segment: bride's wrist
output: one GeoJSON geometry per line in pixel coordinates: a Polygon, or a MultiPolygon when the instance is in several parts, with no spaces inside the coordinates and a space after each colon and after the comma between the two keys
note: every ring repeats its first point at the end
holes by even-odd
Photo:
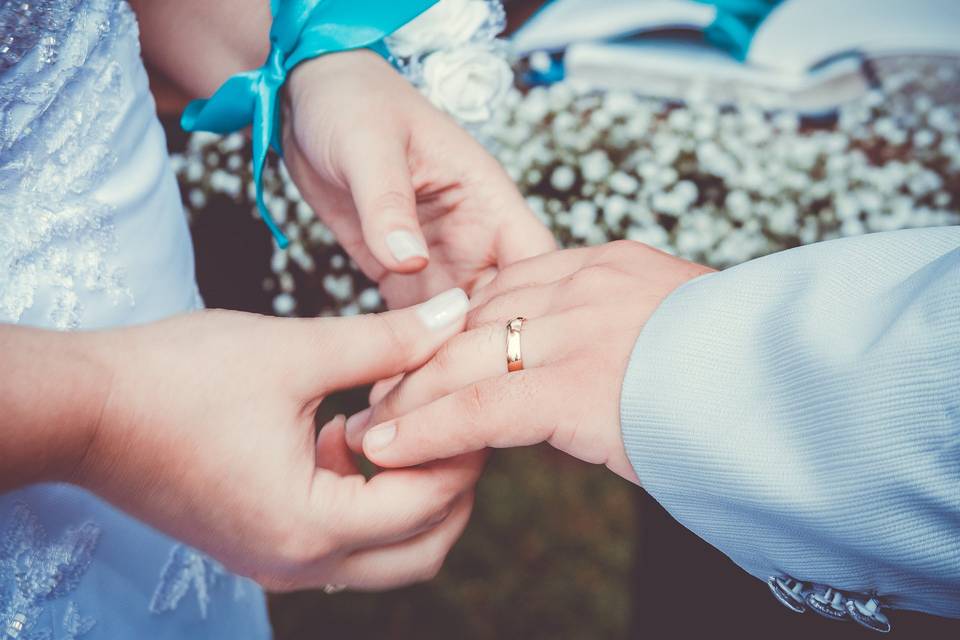
{"type": "Polygon", "coordinates": [[[59,481],[74,482],[97,427],[101,408],[108,389],[110,376],[104,362],[91,347],[91,334],[69,332],[65,333],[21,327],[0,326],[0,353],[4,353],[6,370],[0,373],[0,404],[3,408],[0,424],[4,437],[0,444],[0,491],[38,482],[59,481]]]}
{"type": "Polygon", "coordinates": [[[387,62],[374,52],[366,49],[359,49],[328,54],[304,61],[298,65],[291,71],[283,88],[283,98],[289,107],[298,103],[303,95],[316,95],[315,87],[337,89],[335,82],[346,75],[353,77],[361,77],[370,72],[379,73],[385,70],[394,73],[387,62]]]}
{"type": "Polygon", "coordinates": [[[68,334],[69,341],[64,350],[64,359],[68,374],[70,399],[64,404],[72,409],[70,435],[62,444],[54,470],[57,476],[54,480],[84,485],[92,463],[93,453],[102,434],[115,373],[109,338],[114,332],[68,334]]]}

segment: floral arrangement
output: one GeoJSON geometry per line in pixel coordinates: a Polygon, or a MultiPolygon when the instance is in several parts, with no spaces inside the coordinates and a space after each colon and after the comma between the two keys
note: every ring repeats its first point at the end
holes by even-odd
{"type": "Polygon", "coordinates": [[[386,40],[387,47],[401,70],[437,107],[447,112],[464,125],[471,126],[487,121],[500,105],[513,83],[513,73],[506,59],[506,47],[496,38],[506,26],[505,12],[500,0],[441,0],[386,40]]]}
{"type": "MultiPolygon", "coordinates": [[[[566,247],[629,238],[717,267],[726,267],[785,248],[832,238],[909,227],[960,224],[960,66],[920,58],[877,65],[881,84],[860,100],[843,106],[829,122],[807,121],[792,112],[769,113],[747,104],[732,107],[715,105],[694,89],[684,105],[621,92],[596,93],[565,83],[521,92],[512,90],[482,132],[535,211],[566,247]]],[[[274,296],[274,311],[281,315],[347,314],[376,310],[381,304],[376,288],[356,270],[291,182],[282,165],[270,167],[265,178],[268,204],[292,242],[286,250],[275,249],[265,286],[274,296]]],[[[246,140],[241,136],[192,135],[185,153],[175,156],[176,168],[191,216],[199,216],[214,198],[255,211],[246,140]]]]}
{"type": "Polygon", "coordinates": [[[884,82],[858,101],[842,106],[835,118],[825,122],[806,120],[791,112],[768,113],[748,103],[726,108],[716,105],[693,86],[684,105],[672,105],[622,92],[594,93],[563,83],[513,95],[511,104],[489,128],[499,147],[498,157],[528,197],[528,203],[565,245],[594,244],[621,237],[636,240],[715,267],[728,267],[765,254],[826,239],[908,227],[945,225],[960,223],[960,103],[956,96],[960,65],[904,58],[877,68],[884,82]]]}

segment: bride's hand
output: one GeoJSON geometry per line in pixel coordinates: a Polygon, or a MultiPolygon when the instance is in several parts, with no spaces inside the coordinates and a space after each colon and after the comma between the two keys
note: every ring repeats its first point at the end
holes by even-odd
{"type": "Polygon", "coordinates": [[[657,306],[681,284],[711,270],[633,242],[623,241],[599,247],[561,251],[530,259],[509,267],[475,296],[466,332],[453,337],[426,365],[406,376],[374,406],[368,421],[352,420],[348,441],[355,450],[361,446],[369,460],[386,468],[405,467],[482,449],[532,445],[543,441],[586,462],[605,464],[613,471],[634,482],[639,482],[625,453],[620,433],[619,400],[621,385],[636,338],[657,306]],[[520,331],[524,370],[506,374],[506,324],[518,315],[527,318],[520,331]]]}
{"type": "Polygon", "coordinates": [[[297,66],[288,84],[283,143],[286,165],[302,194],[367,276],[378,282],[390,308],[407,306],[453,286],[471,290],[475,283],[489,279],[498,268],[555,248],[551,234],[538,222],[501,166],[463,129],[429,103],[407,80],[371,51],[354,51],[322,57],[297,66]]]}
{"type": "Polygon", "coordinates": [[[157,528],[213,555],[235,572],[255,578],[270,589],[306,588],[332,583],[359,589],[387,588],[432,577],[467,522],[483,457],[378,474],[368,481],[359,472],[344,441],[342,417],[326,425],[315,440],[314,413],[322,398],[333,391],[387,377],[425,362],[443,341],[462,329],[467,306],[466,294],[455,289],[412,309],[352,318],[286,320],[226,311],[201,312],[138,328],[76,335],[112,375],[108,394],[85,456],[69,478],[157,528]]]}

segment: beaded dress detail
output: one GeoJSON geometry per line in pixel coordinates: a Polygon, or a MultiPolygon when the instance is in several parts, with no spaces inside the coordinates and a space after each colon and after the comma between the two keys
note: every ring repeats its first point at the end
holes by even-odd
{"type": "Polygon", "coordinates": [[[96,201],[91,188],[104,178],[116,160],[108,145],[122,113],[117,104],[123,91],[120,65],[111,56],[115,39],[136,36],[136,25],[129,10],[117,10],[117,2],[98,0],[81,5],[78,1],[41,0],[37,2],[7,2],[0,11],[0,27],[3,31],[0,59],[0,188],[5,209],[0,219],[0,321],[19,322],[25,310],[42,303],[51,326],[63,329],[78,328],[82,312],[79,290],[102,291],[116,304],[132,304],[132,294],[124,283],[122,269],[108,257],[117,248],[108,205],[96,201]],[[38,301],[37,290],[44,287],[50,294],[38,301]]]}
{"type": "MultiPolygon", "coordinates": [[[[0,322],[67,330],[103,328],[154,321],[201,307],[194,278],[192,249],[183,209],[140,55],[138,26],[131,8],[121,0],[0,0],[0,322]]],[[[93,640],[123,638],[269,638],[270,631],[263,594],[254,583],[231,574],[213,560],[117,510],[94,495],[70,484],[36,484],[0,495],[0,637],[4,640],[93,640]]]]}

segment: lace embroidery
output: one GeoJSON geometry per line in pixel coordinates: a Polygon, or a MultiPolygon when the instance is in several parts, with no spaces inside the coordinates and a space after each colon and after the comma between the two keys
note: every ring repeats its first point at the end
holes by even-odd
{"type": "Polygon", "coordinates": [[[40,48],[39,61],[43,64],[53,64],[56,60],[58,35],[64,33],[74,15],[78,0],[32,0],[0,3],[0,72],[15,65],[34,48],[40,48]]]}
{"type": "Polygon", "coordinates": [[[192,587],[202,619],[206,619],[212,591],[223,577],[233,577],[235,581],[233,596],[236,601],[243,596],[243,579],[231,575],[218,563],[200,552],[182,545],[175,545],[171,551],[170,556],[161,573],[161,579],[152,597],[149,608],[152,613],[158,614],[175,610],[192,587]]]}
{"type": "Polygon", "coordinates": [[[63,640],[76,640],[91,630],[95,623],[95,619],[88,616],[81,616],[78,606],[74,602],[70,602],[65,612],[62,624],[65,635],[63,640]]]}
{"type": "Polygon", "coordinates": [[[42,628],[39,624],[40,615],[45,605],[68,595],[75,591],[88,568],[100,536],[100,528],[90,522],[68,529],[52,542],[37,518],[25,504],[18,503],[13,508],[11,517],[0,543],[0,629],[5,633],[5,637],[20,640],[74,640],[86,634],[94,625],[94,619],[82,615],[74,602],[68,603],[59,634],[50,628],[42,628]]]}
{"type": "Polygon", "coordinates": [[[119,63],[111,58],[118,38],[138,38],[135,20],[128,6],[118,0],[91,0],[73,8],[72,22],[60,17],[63,9],[54,3],[35,3],[27,17],[34,22],[19,25],[19,29],[38,37],[36,46],[0,75],[0,193],[4,193],[4,207],[0,214],[0,322],[19,322],[24,312],[42,301],[53,327],[64,329],[78,328],[83,311],[78,292],[82,290],[104,292],[114,304],[134,301],[125,285],[122,270],[110,264],[106,256],[117,248],[111,221],[112,208],[95,200],[91,193],[114,164],[109,142],[121,119],[124,95],[129,95],[119,63]],[[67,29],[60,33],[37,33],[46,28],[67,29]]]}

